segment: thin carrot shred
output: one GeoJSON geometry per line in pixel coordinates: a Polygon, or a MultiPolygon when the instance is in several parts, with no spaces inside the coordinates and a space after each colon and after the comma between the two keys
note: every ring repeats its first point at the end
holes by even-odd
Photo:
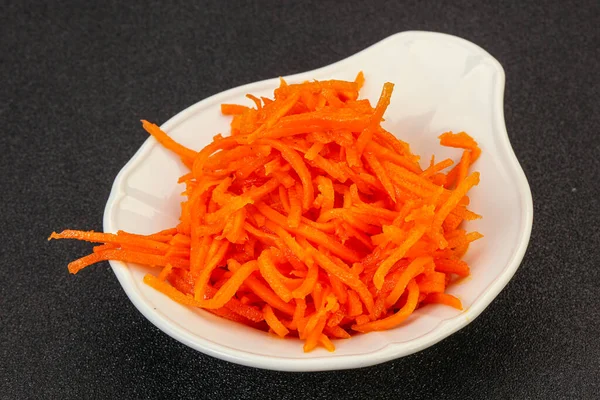
{"type": "Polygon", "coordinates": [[[221,111],[223,115],[238,115],[244,113],[249,108],[241,105],[229,104],[222,104],[221,107],[221,111]]]}
{"type": "Polygon", "coordinates": [[[92,253],[68,264],[71,274],[97,262],[112,260],[157,267],[157,273],[144,276],[145,283],[184,306],[201,308],[219,316],[288,338],[293,337],[303,339],[305,353],[320,347],[334,352],[334,340],[351,338],[352,334],[391,329],[401,325],[418,308],[431,302],[463,310],[461,300],[445,291],[456,278],[470,275],[470,266],[461,259],[471,244],[483,236],[478,232],[466,232],[464,223],[482,217],[468,209],[470,190],[479,183],[480,175],[470,169],[482,152],[476,141],[464,132],[441,134],[439,144],[463,150],[459,161],[447,159],[436,163],[433,156],[424,170],[419,164],[419,157],[411,152],[409,146],[379,125],[392,99],[394,84],[386,83],[374,108],[368,100],[358,98],[365,81],[364,73],[359,72],[354,81],[330,80],[288,84],[282,78],[273,98],[246,95],[255,105],[221,104],[222,115],[232,116],[230,137],[214,136],[213,141],[198,152],[181,145],[156,125],[143,121],[143,128],[166,148],[175,153],[190,170],[177,179],[185,188],[179,225],[150,235],[69,230],[51,234],[50,239],[74,239],[95,243],[92,253]]]}
{"type": "Polygon", "coordinates": [[[459,310],[464,310],[461,301],[456,297],[452,295],[445,293],[429,293],[422,302],[422,304],[435,303],[444,304],[455,308],[459,310]]]}
{"type": "Polygon", "coordinates": [[[265,320],[271,329],[278,335],[282,338],[289,334],[289,330],[284,326],[280,320],[275,314],[273,310],[269,304],[264,304],[263,311],[265,320]]]}

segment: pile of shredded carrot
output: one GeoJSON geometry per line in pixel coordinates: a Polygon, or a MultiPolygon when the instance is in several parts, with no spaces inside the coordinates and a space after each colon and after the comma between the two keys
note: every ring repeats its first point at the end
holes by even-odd
{"type": "Polygon", "coordinates": [[[461,300],[445,292],[449,284],[470,274],[469,266],[461,259],[471,242],[483,236],[477,232],[466,233],[460,223],[481,217],[468,209],[468,191],[479,182],[479,172],[468,172],[481,153],[477,144],[466,132],[441,134],[441,144],[463,150],[456,166],[450,158],[436,163],[433,157],[424,171],[408,145],[380,126],[395,85],[386,82],[374,108],[368,100],[357,98],[365,77],[360,72],[354,82],[334,80],[288,84],[282,79],[273,99],[248,95],[256,107],[222,104],[221,113],[232,116],[230,137],[217,136],[199,152],[178,144],[157,126],[142,120],[144,129],[168,149],[177,154],[190,171],[178,180],[186,185],[179,226],[149,235],[139,235],[120,231],[115,234],[67,230],[52,234],[49,239],[77,239],[98,243],[91,254],[68,264],[71,274],[102,260],[115,260],[158,267],[157,275],[145,275],[144,282],[182,305],[198,307],[228,319],[285,337],[297,337],[304,341],[304,352],[319,346],[334,351],[333,339],[350,338],[352,333],[385,330],[399,326],[418,308],[429,303],[442,303],[462,310],[461,300]]]}

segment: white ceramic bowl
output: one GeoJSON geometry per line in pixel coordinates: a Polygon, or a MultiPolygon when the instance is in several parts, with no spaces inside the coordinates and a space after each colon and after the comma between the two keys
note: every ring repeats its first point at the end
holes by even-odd
{"type": "MultiPolygon", "coordinates": [[[[390,331],[376,332],[336,341],[336,352],[330,353],[321,348],[305,355],[300,341],[279,338],[176,303],[143,283],[142,279],[148,269],[111,260],[112,268],[130,299],[143,315],[160,329],[180,342],[209,355],[244,365],[275,370],[304,371],[344,369],[368,366],[411,354],[434,344],[473,321],[490,303],[513,276],[523,257],[529,240],[533,214],[531,193],[525,176],[510,146],[503,116],[504,71],[496,59],[471,42],[444,34],[425,32],[404,32],[392,36],[346,59],[326,67],[285,78],[288,82],[334,78],[352,80],[358,71],[363,70],[367,81],[360,94],[375,103],[384,82],[390,81],[396,84],[391,103],[385,115],[385,127],[404,140],[426,161],[434,152],[438,160],[448,157],[459,158],[459,150],[440,147],[437,136],[446,131],[468,131],[479,143],[483,152],[475,167],[481,172],[481,184],[471,191],[471,209],[483,215],[483,219],[469,223],[468,229],[481,231],[486,237],[471,246],[466,258],[472,269],[472,276],[462,283],[449,288],[449,292],[458,296],[466,307],[463,313],[446,306],[429,306],[416,312],[401,326],[390,331]]],[[[107,233],[120,229],[146,234],[177,225],[183,187],[175,182],[187,170],[176,157],[150,137],[117,176],[105,210],[104,228],[107,233]]],[[[244,94],[271,96],[280,80],[272,79],[232,89],[203,100],[181,112],[162,126],[174,139],[194,149],[201,149],[217,133],[229,133],[230,118],[221,116],[220,103],[249,103],[244,94]]]]}

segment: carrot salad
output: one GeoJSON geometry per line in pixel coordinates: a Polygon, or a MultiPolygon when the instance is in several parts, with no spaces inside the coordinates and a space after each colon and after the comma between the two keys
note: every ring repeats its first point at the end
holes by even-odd
{"type": "Polygon", "coordinates": [[[416,309],[432,302],[462,309],[461,301],[445,291],[454,280],[470,275],[469,266],[461,259],[472,242],[483,236],[477,232],[466,232],[461,223],[481,217],[468,209],[470,189],[479,183],[479,173],[470,170],[482,151],[468,134],[447,132],[440,136],[440,144],[463,150],[458,162],[433,159],[424,170],[408,145],[380,126],[395,85],[386,82],[376,105],[358,97],[365,78],[360,72],[354,81],[330,80],[288,84],[282,79],[272,98],[247,96],[255,105],[222,104],[221,113],[232,117],[230,136],[215,135],[211,143],[198,152],[174,141],[156,125],[142,120],[143,128],[190,169],[178,179],[185,187],[179,225],[150,235],[69,230],[52,234],[49,239],[76,239],[97,243],[92,253],[68,264],[73,275],[89,265],[108,259],[156,267],[156,273],[145,275],[144,282],[177,302],[280,336],[301,338],[306,353],[320,345],[331,352],[335,349],[332,339],[345,339],[354,334],[391,329],[401,325],[416,309]]]}

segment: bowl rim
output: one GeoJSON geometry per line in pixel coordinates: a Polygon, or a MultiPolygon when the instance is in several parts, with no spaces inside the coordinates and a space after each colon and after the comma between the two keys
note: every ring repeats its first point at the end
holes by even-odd
{"type": "MultiPolygon", "coordinates": [[[[389,344],[378,350],[367,354],[304,358],[294,358],[266,356],[234,349],[195,335],[169,320],[160,312],[146,302],[144,297],[135,284],[126,263],[119,261],[109,261],[113,271],[131,302],[151,323],[176,340],[198,351],[217,358],[247,366],[284,371],[314,371],[359,368],[373,365],[412,354],[433,345],[466,326],[481,314],[513,277],[523,258],[529,242],[533,220],[533,204],[530,188],[525,175],[515,155],[509,140],[504,117],[504,98],[505,76],[504,71],[500,63],[484,49],[465,39],[443,33],[423,31],[404,31],[390,36],[342,60],[317,69],[292,75],[285,78],[292,80],[308,73],[315,73],[351,62],[358,55],[385,44],[399,37],[410,39],[436,39],[458,43],[484,56],[498,72],[495,90],[497,105],[493,111],[493,121],[512,173],[521,206],[520,225],[518,246],[502,272],[485,290],[468,309],[457,316],[440,322],[433,330],[419,337],[406,342],[389,344]]],[[[116,232],[113,210],[125,196],[123,187],[128,171],[136,167],[158,143],[153,137],[149,137],[120,171],[114,182],[105,208],[103,226],[105,232],[116,232]]],[[[246,90],[252,86],[276,83],[278,78],[254,82],[233,88],[208,97],[188,107],[171,118],[160,127],[164,130],[169,131],[196,113],[197,109],[202,108],[209,104],[218,103],[235,92],[246,90]]]]}

